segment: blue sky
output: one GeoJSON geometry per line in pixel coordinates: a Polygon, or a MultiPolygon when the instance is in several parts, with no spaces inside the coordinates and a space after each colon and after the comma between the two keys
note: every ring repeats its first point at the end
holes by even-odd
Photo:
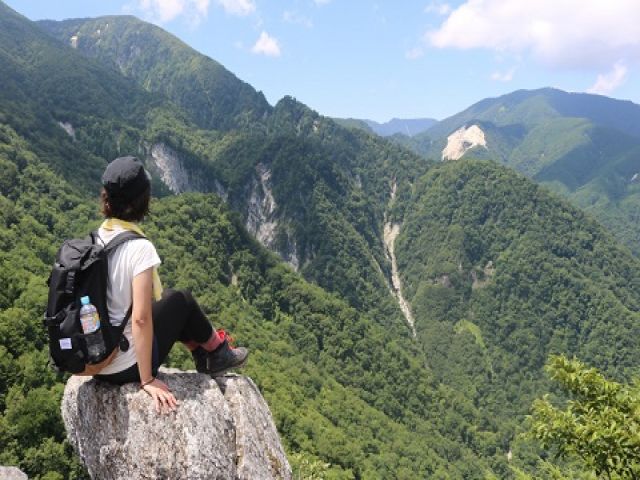
{"type": "Polygon", "coordinates": [[[213,58],[266,95],[271,104],[289,94],[325,115],[364,118],[385,121],[393,117],[407,118],[426,117],[445,118],[486,97],[493,97],[521,88],[557,87],[569,91],[585,91],[640,102],[640,85],[635,78],[640,55],[640,1],[636,0],[439,0],[278,0],[8,0],[7,4],[30,19],[58,19],[129,13],[161,26],[201,52],[213,58]]]}

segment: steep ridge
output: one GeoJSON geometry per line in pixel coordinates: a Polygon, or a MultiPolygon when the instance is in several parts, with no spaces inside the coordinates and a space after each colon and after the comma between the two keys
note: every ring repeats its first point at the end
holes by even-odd
{"type": "Polygon", "coordinates": [[[475,121],[484,121],[493,123],[498,126],[521,124],[528,128],[538,125],[552,118],[566,117],[573,118],[583,118],[597,125],[608,127],[636,137],[640,137],[640,128],[638,124],[640,117],[640,107],[632,102],[613,99],[604,96],[582,93],[569,93],[552,87],[533,90],[520,90],[495,98],[487,98],[476,103],[463,111],[437,123],[427,131],[433,139],[445,136],[463,124],[475,121]]]}
{"type": "Polygon", "coordinates": [[[225,130],[244,125],[248,125],[260,119],[269,112],[271,108],[262,94],[240,80],[216,61],[202,55],[162,29],[131,16],[109,16],[93,19],[73,19],[60,22],[50,21],[41,21],[37,24],[54,35],[66,44],[118,70],[127,77],[131,77],[148,91],[161,93],[191,114],[192,120],[201,128],[225,130]]]}
{"type": "MultiPolygon", "coordinates": [[[[95,192],[99,185],[99,179],[107,160],[125,153],[153,157],[153,150],[160,144],[169,145],[177,137],[186,136],[185,131],[197,136],[199,131],[188,119],[188,115],[165,98],[150,94],[114,70],[106,69],[97,62],[82,56],[72,48],[66,47],[31,22],[0,2],[0,44],[2,45],[0,67],[3,79],[3,87],[0,91],[0,121],[8,124],[28,141],[32,149],[58,172],[70,179],[84,192],[95,192]]],[[[188,169],[192,177],[199,179],[198,187],[205,191],[216,191],[213,167],[195,158],[194,153],[188,150],[179,155],[184,168],[188,169]]],[[[153,185],[158,194],[171,192],[161,180],[159,171],[153,185]]]]}

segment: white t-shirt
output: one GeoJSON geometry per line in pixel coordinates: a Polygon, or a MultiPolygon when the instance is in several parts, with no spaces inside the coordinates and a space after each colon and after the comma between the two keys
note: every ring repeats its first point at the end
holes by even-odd
{"type": "MultiPolygon", "coordinates": [[[[134,239],[121,245],[109,255],[108,265],[109,269],[109,285],[107,291],[107,305],[111,322],[115,325],[120,325],[132,303],[132,282],[134,277],[150,268],[156,267],[162,263],[153,244],[148,239],[134,239]]],[[[129,349],[125,353],[119,350],[111,363],[100,371],[100,375],[113,374],[124,370],[137,363],[134,341],[132,333],[132,322],[128,321],[123,333],[130,343],[129,349]]],[[[98,229],[98,236],[107,244],[120,233],[126,230],[117,227],[113,230],[98,229]]]]}

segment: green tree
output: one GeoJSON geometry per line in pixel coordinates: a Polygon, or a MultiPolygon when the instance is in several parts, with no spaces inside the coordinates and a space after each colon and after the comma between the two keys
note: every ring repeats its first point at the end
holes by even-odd
{"type": "Polygon", "coordinates": [[[563,356],[552,356],[545,369],[550,375],[571,397],[564,410],[553,405],[548,394],[535,401],[533,407],[531,435],[540,441],[545,449],[555,450],[558,457],[570,460],[579,456],[587,469],[593,471],[600,478],[637,478],[640,472],[640,386],[636,383],[629,385],[607,380],[597,369],[589,368],[576,359],[570,360],[563,356]]]}

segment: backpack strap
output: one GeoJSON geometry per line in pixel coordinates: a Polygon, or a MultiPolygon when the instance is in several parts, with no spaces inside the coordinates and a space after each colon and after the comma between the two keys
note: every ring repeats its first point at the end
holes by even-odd
{"type": "MultiPolygon", "coordinates": [[[[118,247],[123,244],[131,240],[138,239],[146,238],[146,237],[135,232],[127,230],[119,234],[115,237],[107,244],[104,247],[104,251],[108,254],[114,251],[118,247]]],[[[91,233],[94,244],[98,243],[98,241],[104,243],[99,236],[97,230],[91,233]]]]}
{"type": "MultiPolygon", "coordinates": [[[[146,237],[135,232],[127,230],[119,234],[106,245],[104,247],[104,251],[107,256],[114,251],[121,245],[131,240],[145,238],[146,237]]],[[[132,314],[133,305],[131,305],[121,323],[117,328],[120,332],[120,339],[118,343],[120,350],[124,352],[128,350],[129,346],[129,342],[124,335],[125,328],[132,314]]],[[[99,240],[100,242],[104,243],[99,236],[97,230],[91,233],[94,244],[99,240]]]]}

